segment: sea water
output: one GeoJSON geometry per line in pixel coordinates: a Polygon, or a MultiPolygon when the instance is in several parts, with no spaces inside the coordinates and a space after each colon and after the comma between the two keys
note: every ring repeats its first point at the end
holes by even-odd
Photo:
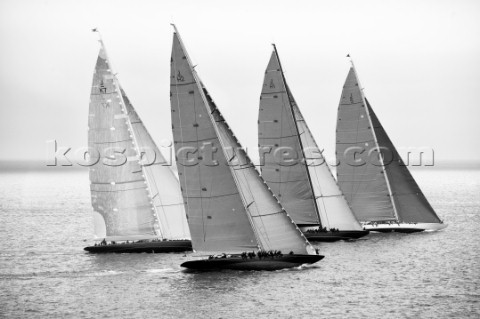
{"type": "Polygon", "coordinates": [[[159,254],[117,254],[97,255],[86,253],[82,248],[91,244],[93,226],[90,201],[88,171],[51,170],[47,171],[0,172],[0,317],[13,318],[249,318],[363,318],[367,317],[406,318],[480,318],[480,170],[447,170],[425,169],[412,172],[438,214],[449,226],[441,232],[406,234],[371,234],[363,239],[352,242],[314,243],[326,257],[315,265],[273,272],[232,271],[188,273],[179,266],[189,258],[183,253],[159,254]]]}

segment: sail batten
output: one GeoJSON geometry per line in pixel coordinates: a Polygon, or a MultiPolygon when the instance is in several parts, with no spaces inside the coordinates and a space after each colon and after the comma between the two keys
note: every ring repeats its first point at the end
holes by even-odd
{"type": "Polygon", "coordinates": [[[177,142],[175,146],[177,154],[185,144],[200,149],[204,130],[212,138],[210,147],[218,150],[215,157],[217,165],[207,166],[201,155],[201,160],[194,166],[186,166],[186,158],[179,157],[177,163],[184,196],[187,201],[187,211],[195,250],[208,251],[235,251],[256,245],[257,249],[292,251],[299,253],[307,253],[313,250],[305,238],[280,205],[263,181],[228,125],[192,66],[178,33],[174,32],[171,74],[171,100],[174,137],[177,142]],[[222,198],[223,206],[235,205],[233,211],[209,204],[214,199],[211,195],[227,191],[234,194],[229,198],[222,198]],[[191,193],[202,194],[202,201],[207,205],[199,208],[191,204],[191,193]],[[208,188],[202,181],[207,171],[210,181],[208,188]],[[183,81],[196,83],[189,86],[176,84],[183,81]],[[211,227],[205,227],[209,223],[216,223],[211,227]],[[223,237],[217,237],[218,233],[224,233],[223,237]],[[188,95],[181,94],[187,92],[193,92],[188,95]]]}

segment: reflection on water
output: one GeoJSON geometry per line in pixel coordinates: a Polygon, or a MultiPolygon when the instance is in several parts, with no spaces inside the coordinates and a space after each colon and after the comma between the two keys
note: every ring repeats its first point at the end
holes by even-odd
{"type": "Polygon", "coordinates": [[[84,171],[67,173],[29,172],[0,173],[0,287],[0,315],[8,317],[30,317],[49,316],[66,317],[141,318],[150,317],[173,318],[184,317],[188,318],[297,317],[361,318],[366,317],[423,317],[440,318],[463,317],[477,318],[480,314],[480,255],[478,231],[480,224],[480,171],[435,171],[421,170],[413,173],[439,215],[450,226],[444,231],[432,233],[398,234],[372,234],[359,241],[315,244],[327,258],[317,264],[296,269],[268,272],[229,271],[197,273],[184,271],[179,265],[188,259],[184,253],[150,254],[91,255],[84,252],[83,247],[91,243],[92,225],[88,175],[84,171]]]}

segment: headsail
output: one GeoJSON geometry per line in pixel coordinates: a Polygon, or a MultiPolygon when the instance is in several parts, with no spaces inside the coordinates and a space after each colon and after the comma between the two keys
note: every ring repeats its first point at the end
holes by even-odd
{"type": "Polygon", "coordinates": [[[265,156],[265,163],[262,167],[262,175],[272,187],[281,192],[280,200],[284,206],[296,212],[292,217],[297,224],[307,224],[305,220],[329,228],[336,228],[342,230],[362,230],[361,226],[352,213],[308,127],[306,122],[285,80],[276,49],[272,54],[265,76],[260,103],[259,122],[259,138],[260,148],[272,147],[272,151],[265,156]],[[279,165],[277,153],[286,147],[294,151],[297,158],[297,165],[279,165]],[[294,177],[294,183],[287,177],[294,177]]]}
{"type": "Polygon", "coordinates": [[[378,143],[380,147],[388,151],[384,157],[385,168],[391,187],[393,199],[394,199],[399,221],[404,222],[440,223],[441,221],[424,195],[394,146],[370,105],[367,99],[366,103],[372,120],[373,128],[377,137],[378,143]]]}
{"type": "Polygon", "coordinates": [[[338,182],[358,219],[362,221],[376,221],[395,220],[401,222],[417,222],[436,223],[440,221],[413,178],[389,138],[362,92],[355,69],[352,65],[343,89],[338,111],[336,151],[338,164],[337,170],[338,182]]]}
{"type": "Polygon", "coordinates": [[[176,153],[179,157],[177,163],[184,197],[187,202],[187,211],[194,249],[206,251],[216,250],[227,251],[237,250],[243,251],[254,245],[258,248],[266,250],[272,249],[302,253],[313,252],[312,248],[271,192],[236,139],[193,68],[178,33],[175,31],[173,41],[171,76],[171,95],[172,114],[176,153]],[[191,154],[198,160],[198,152],[207,147],[217,149],[213,156],[217,163],[205,158],[205,152],[201,153],[200,159],[196,165],[189,165],[187,156],[180,156],[185,147],[191,147],[191,154]]]}
{"type": "Polygon", "coordinates": [[[152,203],[155,209],[158,220],[158,227],[163,238],[172,239],[189,239],[190,235],[186,218],[184,204],[178,180],[157,146],[130,102],[123,89],[121,89],[123,100],[125,104],[129,121],[138,145],[138,149],[142,154],[141,160],[144,174],[148,183],[152,203]]]}
{"type": "Polygon", "coordinates": [[[156,163],[164,160],[121,88],[113,72],[102,41],[94,73],[89,110],[89,147],[100,156],[98,163],[90,167],[91,194],[94,213],[95,236],[98,240],[105,239],[109,241],[146,239],[155,238],[188,238],[184,210],[177,203],[183,203],[175,176],[164,173],[170,168],[154,165],[156,172],[152,174],[152,169],[145,170],[141,164],[140,149],[146,147],[153,148],[157,155],[156,163]],[[161,182],[169,188],[169,193],[158,197],[159,190],[150,183],[157,183],[161,182]],[[163,209],[164,204],[172,205],[174,212],[168,207],[168,213],[163,211],[157,215],[157,210],[163,209]],[[162,181],[156,179],[161,175],[162,181]],[[160,169],[163,173],[157,174],[160,169]]]}

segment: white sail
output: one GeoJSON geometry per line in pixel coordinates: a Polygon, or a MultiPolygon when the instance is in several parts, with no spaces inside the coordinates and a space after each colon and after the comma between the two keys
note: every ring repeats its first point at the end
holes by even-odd
{"type": "Polygon", "coordinates": [[[177,163],[184,196],[187,202],[187,211],[194,249],[211,251],[213,247],[223,251],[231,251],[253,243],[260,249],[271,250],[293,251],[297,253],[313,253],[313,249],[268,188],[243,150],[204,87],[193,68],[177,32],[175,32],[173,42],[171,77],[172,91],[171,99],[175,141],[177,156],[184,145],[192,146],[198,149],[206,145],[217,148],[214,159],[218,161],[217,165],[203,158],[196,165],[190,166],[185,156],[179,156],[177,163]],[[217,201],[217,205],[212,205],[212,201],[217,201]],[[246,235],[243,239],[240,234],[246,235]],[[234,243],[231,239],[237,239],[234,243]],[[204,182],[205,177],[208,184],[204,182]],[[219,237],[220,232],[223,236],[219,237]]]}
{"type": "Polygon", "coordinates": [[[309,129],[307,124],[287,86],[299,133],[300,138],[302,142],[306,164],[308,169],[318,211],[320,216],[321,224],[329,229],[334,228],[341,230],[364,230],[355,217],[338,185],[321,151],[318,147],[314,138],[309,129]]]}
{"type": "Polygon", "coordinates": [[[159,156],[154,163],[165,162],[119,84],[113,72],[102,42],[101,47],[94,72],[89,111],[89,129],[88,140],[93,162],[96,158],[99,162],[90,167],[91,196],[94,213],[94,233],[97,240],[105,239],[109,241],[134,240],[160,238],[173,239],[188,238],[184,211],[178,203],[183,203],[178,184],[171,172],[166,172],[169,168],[158,165],[145,169],[141,163],[140,148],[154,148],[159,156]],[[162,182],[169,192],[160,194],[164,190],[154,186],[162,182]],[[167,205],[172,205],[172,209],[162,210],[167,205]]]}
{"type": "Polygon", "coordinates": [[[338,111],[337,134],[337,160],[340,164],[337,169],[338,181],[358,219],[362,221],[374,221],[395,220],[399,222],[413,223],[439,223],[440,220],[414,180],[363,94],[362,90],[359,85],[358,77],[353,65],[347,77],[343,90],[338,111]],[[360,160],[362,165],[355,165],[354,155],[360,160]],[[352,149],[362,153],[355,153],[352,149]],[[379,157],[379,149],[382,155],[379,157]]]}
{"type": "Polygon", "coordinates": [[[258,128],[259,147],[260,155],[262,176],[290,214],[293,220],[299,225],[317,225],[322,224],[316,211],[314,196],[309,179],[308,172],[302,162],[302,148],[298,138],[298,133],[293,116],[288,95],[282,77],[279,61],[273,53],[266,70],[260,101],[258,128]]]}
{"type": "Polygon", "coordinates": [[[173,39],[173,45],[171,63],[171,102],[172,126],[178,174],[185,203],[188,222],[192,237],[192,244],[195,251],[211,252],[218,251],[242,252],[246,250],[257,249],[258,245],[248,219],[239,193],[229,168],[208,112],[203,101],[202,93],[191,71],[185,54],[176,35],[173,39]],[[214,165],[213,158],[217,161],[219,165],[214,165]]]}
{"type": "Polygon", "coordinates": [[[338,165],[337,170],[337,176],[338,182],[354,213],[360,221],[396,220],[396,216],[382,165],[378,156],[378,148],[370,120],[354,69],[351,68],[344,85],[338,111],[336,139],[336,153],[338,165]]]}
{"type": "Polygon", "coordinates": [[[97,151],[100,156],[99,162],[90,167],[90,174],[92,204],[94,211],[95,237],[99,239],[116,240],[155,238],[160,235],[159,230],[155,228],[156,215],[148,196],[148,191],[136,150],[131,146],[135,143],[133,136],[129,130],[128,118],[116,80],[111,70],[103,44],[98,57],[93,79],[89,112],[89,132],[88,137],[90,149],[97,151]]]}
{"type": "Polygon", "coordinates": [[[138,144],[138,148],[142,155],[141,160],[144,174],[148,183],[151,200],[156,212],[158,222],[154,227],[158,227],[163,238],[172,239],[189,239],[190,235],[186,218],[183,198],[180,189],[179,182],[165,159],[130,102],[123,89],[121,91],[126,108],[129,120],[138,144]]]}
{"type": "Polygon", "coordinates": [[[416,223],[441,223],[441,221],[426,198],[397,151],[367,100],[365,100],[368,108],[379,146],[384,148],[389,151],[384,157],[385,170],[390,184],[393,199],[397,210],[398,218],[399,222],[416,223]]]}
{"type": "Polygon", "coordinates": [[[260,104],[259,123],[259,139],[260,147],[267,147],[270,142],[273,148],[271,153],[280,148],[289,147],[297,152],[298,163],[292,166],[275,164],[272,160],[266,161],[262,169],[262,175],[273,188],[278,185],[270,182],[278,175],[289,176],[294,172],[301,171],[304,175],[302,180],[298,179],[300,185],[293,183],[279,181],[283,188],[280,200],[285,207],[292,207],[293,211],[299,203],[303,203],[304,208],[308,204],[308,210],[299,209],[292,217],[297,223],[303,223],[314,215],[319,226],[344,230],[362,230],[361,226],[356,219],[347,203],[310,131],[306,122],[284,78],[277,52],[274,49],[266,71],[260,104]],[[299,192],[298,187],[307,188],[306,192],[299,192]],[[303,197],[305,193],[311,194],[310,197],[303,197]],[[316,201],[313,205],[309,205],[312,200],[316,201]],[[287,135],[283,133],[288,130],[287,135]]]}

